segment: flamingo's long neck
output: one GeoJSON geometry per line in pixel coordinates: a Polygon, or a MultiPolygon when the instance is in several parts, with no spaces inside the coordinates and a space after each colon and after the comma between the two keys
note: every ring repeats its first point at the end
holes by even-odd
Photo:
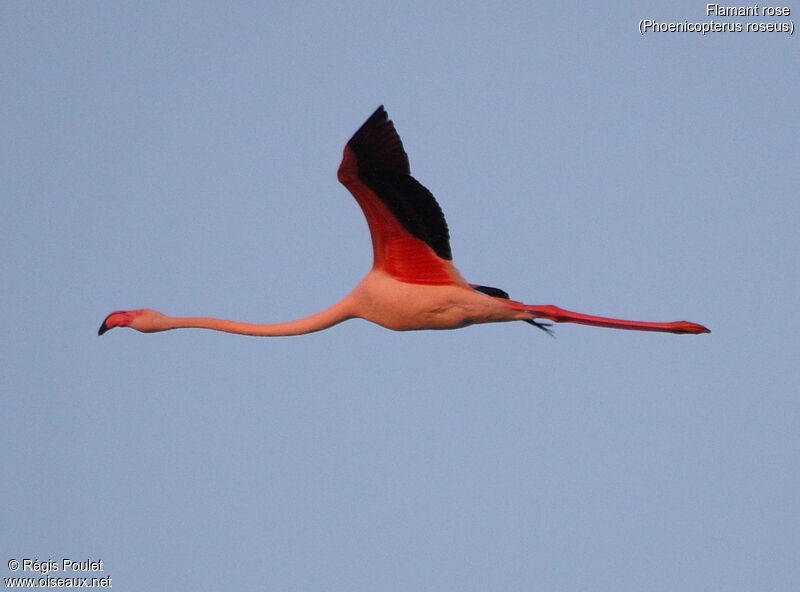
{"type": "Polygon", "coordinates": [[[182,328],[202,328],[231,333],[254,336],[288,336],[305,334],[323,330],[346,320],[354,317],[349,301],[345,299],[319,312],[303,318],[285,322],[270,324],[258,324],[204,317],[176,317],[164,316],[156,330],[161,331],[182,328]]]}

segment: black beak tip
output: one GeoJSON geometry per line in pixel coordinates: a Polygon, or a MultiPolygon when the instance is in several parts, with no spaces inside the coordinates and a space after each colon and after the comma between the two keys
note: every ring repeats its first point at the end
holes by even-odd
{"type": "Polygon", "coordinates": [[[104,320],[98,330],[98,336],[101,336],[110,329],[107,327],[104,320]]]}

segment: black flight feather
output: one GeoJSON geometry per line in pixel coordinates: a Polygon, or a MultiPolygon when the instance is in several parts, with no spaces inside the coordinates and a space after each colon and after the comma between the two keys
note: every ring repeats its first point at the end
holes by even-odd
{"type": "Polygon", "coordinates": [[[374,192],[409,233],[429,245],[441,259],[452,260],[448,229],[442,210],[431,193],[410,175],[409,161],[400,139],[384,108],[380,106],[355,133],[348,143],[357,160],[358,175],[362,182],[374,192]]]}

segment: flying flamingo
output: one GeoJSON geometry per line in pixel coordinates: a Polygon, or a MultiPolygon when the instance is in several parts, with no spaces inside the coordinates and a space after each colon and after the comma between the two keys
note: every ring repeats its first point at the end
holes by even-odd
{"type": "Polygon", "coordinates": [[[647,322],[615,319],[576,313],[551,305],[530,305],[512,300],[503,290],[467,283],[453,265],[447,227],[442,211],[431,193],[411,176],[408,158],[393,124],[382,105],[367,120],[347,143],[337,177],[352,194],[365,214],[371,235],[374,258],[372,269],[345,298],[326,309],[305,318],[274,324],[255,324],[203,317],[171,317],[150,309],[111,312],[97,331],[99,335],[116,326],[128,327],[147,333],[180,328],[201,328],[254,336],[284,336],[304,334],[322,330],[352,318],[362,318],[392,330],[455,329],[478,323],[524,321],[549,332],[549,324],[536,321],[540,319],[620,329],[700,334],[710,332],[705,326],[685,321],[669,322],[647,322]]]}

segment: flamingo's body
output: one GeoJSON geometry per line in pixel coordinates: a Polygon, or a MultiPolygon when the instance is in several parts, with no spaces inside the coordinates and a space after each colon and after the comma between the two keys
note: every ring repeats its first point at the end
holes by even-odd
{"type": "Polygon", "coordinates": [[[369,226],[374,252],[374,266],[349,295],[329,308],[305,318],[276,324],[254,324],[201,317],[170,317],[149,309],[112,312],[101,324],[99,335],[116,326],[127,326],[143,332],[155,332],[178,328],[202,328],[255,336],[279,336],[303,334],[321,330],[351,318],[362,318],[392,330],[453,329],[483,323],[521,320],[547,329],[534,319],[542,318],[558,322],[571,322],[612,328],[697,334],[710,332],[701,325],[684,321],[661,323],[622,320],[579,314],[550,305],[528,305],[513,301],[501,290],[466,283],[452,263],[448,230],[444,217],[433,196],[410,175],[409,163],[400,139],[384,109],[380,106],[346,145],[337,177],[354,196],[363,210],[369,226]]]}

